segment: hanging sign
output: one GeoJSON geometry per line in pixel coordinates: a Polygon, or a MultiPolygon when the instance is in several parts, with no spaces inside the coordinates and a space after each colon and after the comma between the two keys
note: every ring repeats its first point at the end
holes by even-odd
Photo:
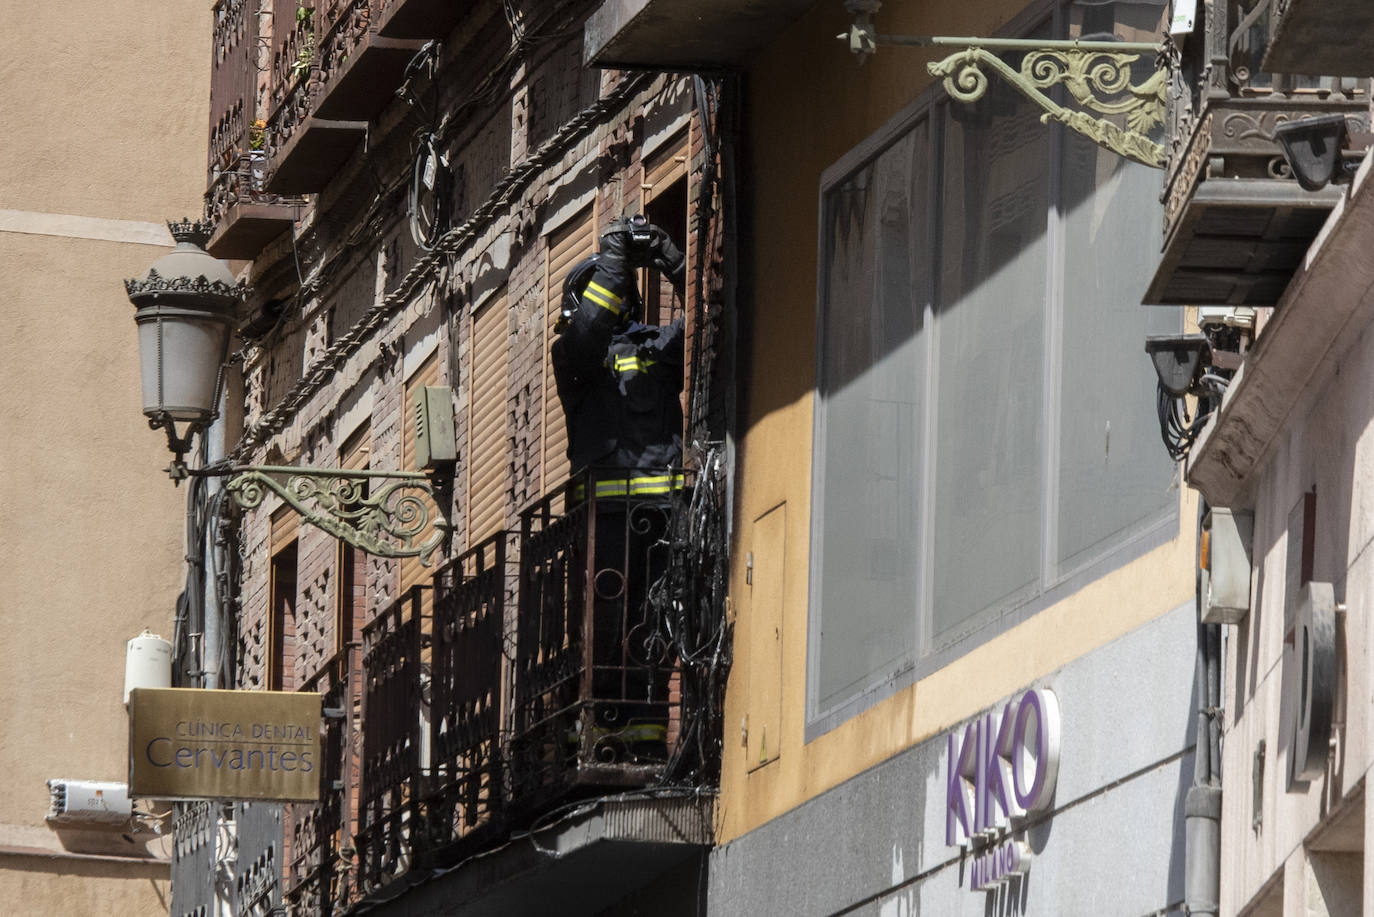
{"type": "Polygon", "coordinates": [[[248,800],[311,801],[318,800],[321,762],[320,753],[321,695],[309,692],[276,692],[159,688],[135,688],[130,693],[129,796],[173,800],[248,800]]]}
{"type": "Polygon", "coordinates": [[[1029,846],[1011,836],[1029,814],[1048,808],[1053,798],[1058,772],[1060,727],[1058,702],[1052,690],[1035,688],[1006,704],[999,716],[992,712],[967,725],[962,734],[952,733],[947,737],[948,749],[946,781],[946,844],[972,849],[974,857],[970,871],[970,889],[989,889],[1028,869],[1031,857],[1029,846]]]}

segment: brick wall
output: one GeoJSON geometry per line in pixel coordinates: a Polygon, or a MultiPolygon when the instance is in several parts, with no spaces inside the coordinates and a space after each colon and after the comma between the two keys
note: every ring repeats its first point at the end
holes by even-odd
{"type": "MultiPolygon", "coordinates": [[[[616,112],[573,136],[536,177],[508,199],[460,249],[439,260],[417,284],[403,283],[426,256],[411,239],[403,204],[367,202],[366,195],[323,195],[335,209],[312,217],[295,251],[278,249],[278,262],[253,265],[264,277],[289,277],[280,260],[309,252],[304,271],[313,288],[307,304],[248,360],[248,424],[253,424],[279,405],[301,378],[323,372],[327,378],[246,460],[272,464],[283,458],[337,467],[342,440],[352,432],[340,422],[345,415],[357,420],[352,405],[370,403],[371,469],[401,468],[403,359],[418,330],[438,325],[441,375],[452,392],[460,467],[469,454],[471,299],[501,282],[508,306],[509,362],[504,410],[506,447],[505,514],[507,527],[516,527],[519,510],[543,495],[544,368],[546,341],[545,234],[559,228],[549,220],[574,216],[563,212],[560,187],[570,175],[595,175],[598,223],[640,210],[645,111],[683,93],[663,76],[634,94],[616,112]],[[326,363],[330,346],[356,332],[381,305],[395,302],[401,289],[409,292],[384,321],[375,322],[347,358],[326,363]]],[[[478,212],[499,180],[547,143],[598,92],[613,92],[627,76],[582,72],[573,41],[558,45],[532,69],[515,71],[484,110],[445,140],[444,150],[460,179],[455,184],[455,224],[478,212]]],[[[335,650],[339,552],[332,536],[303,525],[299,545],[296,680],[309,679],[335,650]]],[[[264,684],[270,514],[277,504],[270,502],[243,517],[242,607],[238,638],[242,685],[264,684]]],[[[397,563],[368,555],[362,573],[369,621],[396,599],[397,563]]],[[[453,520],[462,532],[471,499],[461,473],[453,486],[453,520]]],[[[692,135],[689,213],[694,205],[704,157],[698,130],[692,135]]],[[[381,150],[378,161],[408,163],[408,153],[381,150]]],[[[695,232],[680,241],[695,259],[698,243],[695,232]]],[[[403,174],[382,176],[383,184],[405,185],[403,174]]],[[[409,143],[409,131],[397,131],[394,143],[409,143]]],[[[478,40],[491,41],[489,30],[479,30],[478,40]]]]}

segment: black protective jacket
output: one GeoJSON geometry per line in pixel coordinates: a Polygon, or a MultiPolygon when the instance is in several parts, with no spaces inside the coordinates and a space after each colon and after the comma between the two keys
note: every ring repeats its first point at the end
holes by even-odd
{"type": "Polygon", "coordinates": [[[683,416],[680,399],[683,383],[683,323],[679,320],[665,326],[651,326],[623,319],[620,308],[634,294],[634,272],[620,260],[602,256],[577,309],[552,347],[552,365],[568,428],[568,453],[574,473],[589,467],[633,469],[659,469],[681,466],[683,416]]]}

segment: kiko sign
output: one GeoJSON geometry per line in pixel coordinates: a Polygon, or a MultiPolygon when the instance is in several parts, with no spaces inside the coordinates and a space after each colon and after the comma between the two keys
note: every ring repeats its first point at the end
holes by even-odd
{"type": "Polygon", "coordinates": [[[999,716],[992,712],[968,725],[962,732],[949,734],[946,779],[946,844],[976,849],[970,873],[971,889],[988,889],[1026,871],[1032,858],[1027,845],[1008,836],[1027,815],[1047,808],[1054,796],[1059,759],[1060,721],[1057,699],[1051,690],[1035,688],[1006,704],[999,716]]]}

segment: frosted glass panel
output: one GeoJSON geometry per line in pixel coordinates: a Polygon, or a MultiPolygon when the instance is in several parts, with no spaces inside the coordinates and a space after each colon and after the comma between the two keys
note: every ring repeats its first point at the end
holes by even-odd
{"type": "Polygon", "coordinates": [[[953,111],[947,120],[942,210],[942,265],[938,330],[938,398],[933,546],[933,601],[930,630],[937,647],[964,634],[984,611],[1000,608],[1037,585],[1040,567],[1044,332],[1049,171],[1048,132],[1031,106],[1006,91],[993,91],[975,107],[953,111]]]}
{"type": "Polygon", "coordinates": [[[921,384],[924,374],[922,312],[925,301],[917,254],[924,250],[926,132],[923,124],[826,195],[828,249],[822,348],[823,419],[818,447],[817,540],[820,550],[817,697],[822,710],[914,663],[916,641],[914,605],[916,588],[921,384]]]}
{"type": "Polygon", "coordinates": [[[1123,160],[1070,133],[1064,147],[1062,207],[1065,249],[1076,254],[1064,276],[1058,524],[1058,559],[1061,575],[1102,552],[1142,519],[1162,514],[1175,506],[1174,467],[1161,445],[1154,408],[1155,374],[1142,345],[1146,334],[1181,331],[1181,308],[1142,308],[1138,303],[1157,261],[1155,240],[1161,237],[1158,172],[1123,160]]]}

